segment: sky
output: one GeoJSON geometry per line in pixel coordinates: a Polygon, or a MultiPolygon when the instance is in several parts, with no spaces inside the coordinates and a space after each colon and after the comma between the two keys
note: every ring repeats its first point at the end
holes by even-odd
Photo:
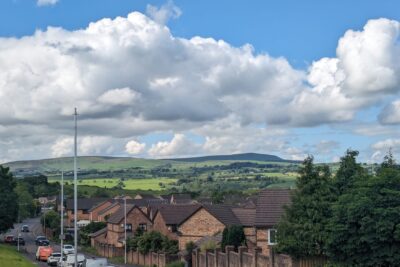
{"type": "Polygon", "coordinates": [[[365,162],[380,162],[391,147],[396,157],[400,156],[399,124],[400,120],[400,17],[398,1],[352,0],[321,1],[313,0],[249,1],[205,0],[201,1],[81,0],[2,0],[0,4],[0,162],[68,156],[73,153],[73,111],[76,106],[79,113],[78,154],[162,158],[254,152],[278,155],[284,158],[300,160],[312,154],[318,162],[337,162],[348,148],[360,151],[359,160],[365,162]]]}

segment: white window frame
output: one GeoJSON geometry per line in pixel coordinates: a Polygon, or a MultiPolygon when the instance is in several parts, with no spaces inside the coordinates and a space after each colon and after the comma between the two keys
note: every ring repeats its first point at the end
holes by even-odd
{"type": "Polygon", "coordinates": [[[271,235],[271,232],[274,231],[275,233],[275,238],[276,240],[277,229],[271,228],[272,229],[268,229],[268,245],[276,245],[277,243],[275,239],[275,242],[271,242],[271,237],[270,239],[271,235]]]}

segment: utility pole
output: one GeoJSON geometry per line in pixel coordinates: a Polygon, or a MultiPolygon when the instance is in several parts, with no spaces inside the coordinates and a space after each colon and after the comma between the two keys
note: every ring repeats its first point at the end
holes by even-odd
{"type": "Polygon", "coordinates": [[[64,209],[63,205],[64,201],[64,194],[63,189],[64,183],[63,174],[63,170],[61,173],[61,192],[60,205],[61,203],[60,210],[61,221],[60,219],[61,226],[60,224],[61,231],[60,235],[61,249],[61,254],[63,249],[64,232],[64,228],[63,230],[64,224],[63,220],[64,218],[64,209]]]}
{"type": "Polygon", "coordinates": [[[127,220],[126,216],[127,218],[126,203],[126,194],[124,197],[124,237],[125,241],[124,244],[125,242],[124,255],[124,263],[127,264],[127,228],[126,230],[127,226],[127,220]]]}
{"type": "Polygon", "coordinates": [[[77,108],[75,108],[74,113],[75,134],[74,137],[74,238],[75,256],[74,267],[78,267],[77,257],[78,251],[78,245],[77,238],[78,240],[77,221],[77,193],[77,118],[78,114],[77,112],[77,108]]]}

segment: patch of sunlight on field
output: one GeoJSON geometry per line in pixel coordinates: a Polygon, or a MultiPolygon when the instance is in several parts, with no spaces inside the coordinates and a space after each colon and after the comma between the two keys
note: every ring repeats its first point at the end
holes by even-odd
{"type": "MultiPolygon", "coordinates": [[[[171,184],[177,181],[177,179],[171,179],[163,178],[161,179],[128,179],[124,181],[125,186],[124,189],[131,190],[160,190],[164,189],[160,186],[160,183],[166,185],[171,184]]],[[[111,188],[117,185],[120,179],[116,178],[100,178],[98,179],[84,179],[79,182],[79,185],[84,185],[95,186],[104,188],[111,188]]]]}
{"type": "Polygon", "coordinates": [[[32,263],[28,261],[25,257],[16,251],[15,247],[11,247],[2,245],[0,245],[0,266],[4,267],[8,266],[17,267],[30,267],[37,266],[32,263]]]}

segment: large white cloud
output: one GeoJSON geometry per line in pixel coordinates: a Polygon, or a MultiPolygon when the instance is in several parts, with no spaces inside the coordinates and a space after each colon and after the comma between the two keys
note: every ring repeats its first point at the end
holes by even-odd
{"type": "MultiPolygon", "coordinates": [[[[37,146],[52,152],[56,156],[65,154],[67,145],[59,138],[70,134],[73,125],[71,116],[74,107],[78,107],[80,135],[86,138],[85,153],[124,153],[126,142],[153,132],[176,132],[195,131],[206,140],[200,151],[214,153],[228,151],[249,151],[276,146],[286,146],[284,139],[276,144],[253,141],[258,140],[275,125],[282,127],[312,126],[352,120],[359,110],[385,101],[385,95],[396,95],[399,89],[399,73],[398,22],[382,19],[369,21],[362,31],[348,31],[339,41],[336,58],[324,58],[315,62],[305,71],[294,69],[285,58],[274,58],[266,54],[256,54],[250,45],[235,47],[222,40],[198,37],[188,39],[175,37],[164,24],[155,21],[138,12],[134,12],[125,17],[99,20],[90,24],[87,28],[73,31],[52,27],[21,38],[0,38],[0,138],[9,138],[11,143],[4,145],[0,158],[19,157],[12,150],[24,149],[15,140],[20,140],[34,129],[39,136],[37,146]],[[221,135],[214,131],[203,130],[224,122],[234,117],[238,125],[221,135]],[[23,125],[11,138],[8,131],[1,131],[1,127],[9,128],[23,125]],[[235,132],[248,133],[248,137],[240,136],[235,132]],[[254,143],[261,144],[258,148],[254,143]]],[[[149,155],[162,156],[194,153],[193,146],[187,146],[181,149],[161,142],[150,148],[149,155]]],[[[186,141],[178,134],[174,138],[177,143],[186,141]]]]}

